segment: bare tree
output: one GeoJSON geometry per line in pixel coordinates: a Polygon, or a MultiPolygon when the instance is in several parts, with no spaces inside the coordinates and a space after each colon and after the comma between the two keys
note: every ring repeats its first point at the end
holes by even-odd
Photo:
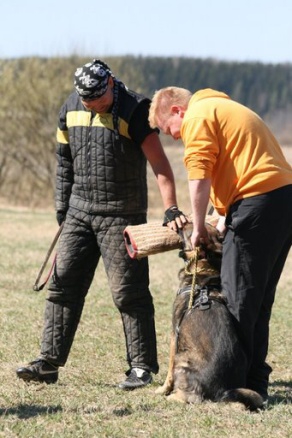
{"type": "Polygon", "coordinates": [[[1,97],[0,114],[0,185],[1,195],[16,203],[41,204],[52,202],[54,186],[55,170],[55,151],[57,120],[58,111],[65,94],[73,86],[64,77],[64,61],[57,59],[45,60],[38,58],[16,60],[13,62],[0,64],[0,93],[1,97]]]}

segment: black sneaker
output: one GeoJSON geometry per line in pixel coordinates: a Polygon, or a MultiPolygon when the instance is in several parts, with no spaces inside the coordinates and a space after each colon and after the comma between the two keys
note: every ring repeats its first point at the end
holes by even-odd
{"type": "Polygon", "coordinates": [[[152,379],[151,374],[147,371],[140,368],[133,368],[129,370],[126,372],[127,378],[122,382],[118,385],[119,388],[125,390],[133,390],[137,388],[143,387],[151,383],[152,379]]]}
{"type": "Polygon", "coordinates": [[[53,365],[42,359],[37,359],[29,363],[29,366],[25,367],[21,367],[16,370],[16,373],[19,378],[27,382],[33,381],[36,382],[40,382],[40,383],[44,382],[48,384],[56,383],[58,379],[58,367],[53,365]]]}

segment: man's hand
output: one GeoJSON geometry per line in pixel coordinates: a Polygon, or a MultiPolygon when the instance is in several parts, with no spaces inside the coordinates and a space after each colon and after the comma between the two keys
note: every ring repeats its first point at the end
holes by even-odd
{"type": "Polygon", "coordinates": [[[208,245],[210,241],[209,238],[207,230],[205,225],[200,226],[196,226],[196,224],[194,224],[191,239],[191,245],[192,249],[196,249],[195,248],[200,246],[201,245],[208,245]]]}
{"type": "Polygon", "coordinates": [[[180,211],[176,205],[173,205],[166,210],[164,215],[163,226],[167,225],[169,228],[177,232],[179,228],[181,230],[188,221],[185,215],[182,211],[180,211]]]}

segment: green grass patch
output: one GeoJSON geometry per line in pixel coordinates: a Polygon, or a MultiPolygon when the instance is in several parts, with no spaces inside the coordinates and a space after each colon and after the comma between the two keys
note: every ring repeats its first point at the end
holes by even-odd
{"type": "Polygon", "coordinates": [[[39,352],[40,337],[42,332],[45,291],[37,293],[31,289],[57,228],[54,212],[43,212],[2,209],[0,213],[0,239],[1,243],[0,262],[0,294],[1,298],[0,321],[0,437],[10,438],[53,437],[149,437],[153,438],[216,437],[269,437],[292,437],[291,406],[292,372],[291,367],[291,341],[292,253],[288,260],[277,292],[271,324],[269,361],[273,368],[270,390],[271,404],[268,410],[261,413],[251,414],[235,404],[224,404],[204,403],[200,405],[186,405],[169,402],[162,396],[155,395],[155,389],[162,383],[167,373],[172,304],[177,285],[177,273],[182,263],[176,250],[150,257],[151,288],[156,308],[156,323],[160,371],[151,386],[134,392],[120,392],[115,385],[123,378],[126,369],[124,337],[119,315],[113,304],[102,263],[98,267],[93,283],[88,295],[82,317],[69,359],[65,367],[60,370],[60,378],[56,385],[26,384],[16,378],[15,368],[36,357],[39,352]]]}

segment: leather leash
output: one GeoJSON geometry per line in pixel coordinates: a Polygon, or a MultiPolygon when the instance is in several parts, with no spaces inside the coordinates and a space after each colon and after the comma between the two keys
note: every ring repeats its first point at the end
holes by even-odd
{"type": "Polygon", "coordinates": [[[38,292],[42,290],[46,284],[50,277],[56,262],[56,256],[58,255],[55,255],[52,265],[48,274],[46,278],[43,283],[39,286],[39,282],[46,266],[48,261],[57,242],[62,231],[64,225],[64,221],[60,226],[52,242],[41,267],[37,277],[33,286],[33,290],[38,292]]]}

